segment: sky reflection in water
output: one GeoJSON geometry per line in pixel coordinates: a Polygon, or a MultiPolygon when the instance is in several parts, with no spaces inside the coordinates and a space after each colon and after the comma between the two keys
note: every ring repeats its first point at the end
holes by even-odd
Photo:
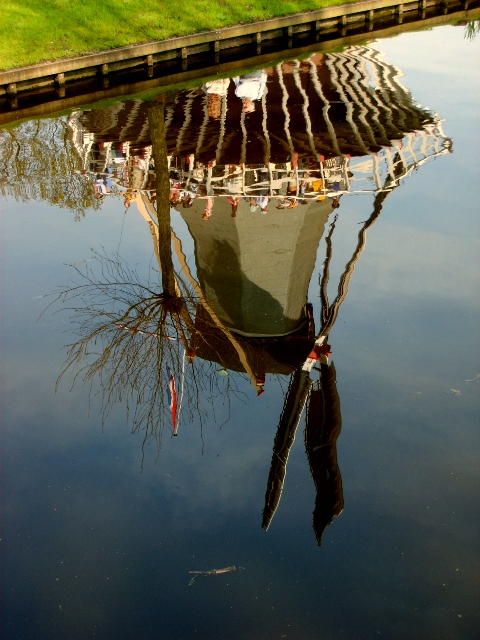
{"type": "MultiPolygon", "coordinates": [[[[401,81],[415,99],[440,115],[445,136],[453,141],[453,154],[445,153],[419,167],[385,198],[379,218],[372,226],[328,338],[336,371],[342,430],[336,442],[345,509],[325,531],[320,549],[311,524],[316,495],[303,441],[303,420],[289,454],[284,488],[267,532],[260,529],[273,443],[292,375],[266,374],[265,394],[259,396],[247,374],[222,376],[224,345],[211,365],[196,358],[201,387],[201,404],[181,414],[177,439],[172,437],[164,392],[162,428],[145,441],[142,426],[133,436],[123,403],[114,404],[102,429],[102,398],[78,382],[71,392],[69,374],[54,396],[55,382],[65,360],[64,346],[76,340],[68,313],[46,314],[36,321],[49,299],[41,297],[73,281],[72,262],[99,270],[90,250],[121,255],[122,263],[137,272],[139,281],[160,284],[150,230],[136,208],[141,200],[134,188],[131,207],[123,208],[128,182],[118,180],[120,195],[95,199],[90,177],[86,179],[89,206],[76,222],[72,209],[49,205],[45,196],[17,202],[6,186],[2,217],[3,377],[3,638],[142,638],[146,637],[317,638],[474,638],[478,623],[478,553],[478,438],[478,219],[474,188],[478,141],[478,71],[469,62],[478,52],[478,42],[463,41],[461,28],[448,27],[425,33],[408,34],[374,45],[405,74],[401,81]],[[234,566],[238,571],[219,576],[199,576],[190,587],[190,571],[234,566]],[[237,391],[224,393],[228,383],[237,391]]],[[[241,198],[235,219],[224,195],[214,199],[211,219],[203,221],[206,199],[172,212],[172,224],[209,304],[225,325],[236,320],[222,293],[230,284],[214,281],[221,268],[207,274],[209,241],[237,229],[226,264],[239,289],[259,300],[268,292],[284,310],[298,292],[298,259],[291,259],[296,278],[282,300],[272,289],[273,276],[254,281],[263,268],[261,250],[251,264],[244,244],[250,237],[264,238],[266,261],[270,245],[283,257],[292,249],[281,232],[295,219],[318,233],[319,249],[312,261],[308,297],[319,334],[319,280],[326,253],[325,239],[337,212],[330,267],[329,302],[334,301],[337,284],[354,252],[359,231],[374,209],[374,194],[342,195],[339,210],[332,209],[332,194],[306,190],[308,204],[281,211],[271,197],[266,217],[241,198]],[[238,262],[252,270],[246,279],[238,262]]],[[[184,130],[184,144],[197,145],[201,124],[184,130]]],[[[310,144],[297,119],[293,129],[298,143],[310,144]]],[[[301,325],[298,351],[311,346],[301,325]]],[[[254,123],[251,113],[243,117],[239,100],[237,123],[254,123]]],[[[258,351],[248,351],[249,335],[241,343],[258,366],[258,351]]],[[[293,203],[299,192],[275,193],[293,203]]],[[[236,134],[241,149],[241,128],[231,126],[232,140],[236,134]]],[[[355,175],[342,174],[341,192],[355,175]]],[[[174,371],[180,391],[182,359],[174,371]]],[[[292,372],[306,360],[304,355],[289,365],[292,372]]],[[[312,134],[326,141],[313,122],[312,134]]],[[[289,311],[279,319],[299,320],[289,311]]],[[[239,166],[240,157],[227,162],[239,166]]]]}

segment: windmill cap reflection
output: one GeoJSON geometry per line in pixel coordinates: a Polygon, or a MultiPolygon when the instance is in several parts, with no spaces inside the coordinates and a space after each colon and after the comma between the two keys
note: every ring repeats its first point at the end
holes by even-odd
{"type": "MultiPolygon", "coordinates": [[[[220,164],[283,162],[290,160],[293,152],[302,156],[320,153],[326,158],[341,155],[359,156],[379,152],[382,148],[391,146],[393,140],[401,140],[406,132],[421,131],[434,121],[434,116],[426,109],[415,104],[410,93],[400,82],[401,71],[383,60],[381,53],[371,47],[352,47],[340,53],[315,54],[304,60],[286,61],[264,70],[267,79],[262,96],[256,96],[252,103],[257,105],[255,111],[246,115],[234,81],[228,78],[223,79],[224,89],[218,99],[221,103],[221,116],[211,116],[208,106],[212,98],[205,86],[186,90],[171,97],[166,109],[166,141],[169,154],[175,157],[186,157],[194,153],[196,160],[205,164],[213,159],[220,164]]],[[[151,144],[150,133],[146,125],[148,102],[132,101],[101,110],[79,114],[81,125],[90,132],[94,132],[97,142],[132,142],[131,153],[151,144]]]]}

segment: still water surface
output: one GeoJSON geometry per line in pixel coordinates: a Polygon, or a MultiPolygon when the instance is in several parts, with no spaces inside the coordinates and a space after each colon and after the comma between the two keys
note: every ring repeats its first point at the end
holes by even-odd
{"type": "Polygon", "coordinates": [[[480,374],[478,342],[478,155],[479,41],[465,40],[463,27],[444,27],[323,56],[284,62],[270,69],[173,93],[155,104],[166,129],[155,130],[151,107],[140,100],[23,124],[0,132],[2,163],[2,585],[3,639],[292,638],[474,639],[478,635],[479,524],[478,421],[480,374]],[[171,228],[155,215],[170,198],[171,228]],[[152,161],[164,144],[169,160],[152,161]],[[159,166],[170,181],[162,190],[159,166]]]}

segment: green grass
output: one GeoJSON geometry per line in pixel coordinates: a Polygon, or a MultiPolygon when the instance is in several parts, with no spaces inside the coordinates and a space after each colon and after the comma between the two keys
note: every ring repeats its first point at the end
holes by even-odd
{"type": "Polygon", "coordinates": [[[334,5],[344,4],[352,0],[192,0],[185,2],[173,0],[1,0],[0,35],[0,69],[4,70],[36,63],[81,55],[127,45],[158,40],[241,23],[246,23],[334,5]]]}

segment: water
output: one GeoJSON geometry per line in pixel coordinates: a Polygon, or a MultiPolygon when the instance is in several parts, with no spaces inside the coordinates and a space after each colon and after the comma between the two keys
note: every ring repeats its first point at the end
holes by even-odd
{"type": "Polygon", "coordinates": [[[311,65],[283,65],[267,74],[267,91],[246,114],[231,82],[228,97],[191,88],[166,100],[167,145],[178,184],[189,178],[185,157],[195,154],[197,196],[190,206],[172,208],[173,264],[189,315],[159,324],[161,282],[154,247],[154,174],[143,169],[150,160],[146,107],[141,102],[26,123],[2,132],[2,322],[3,638],[308,638],[474,639],[478,629],[478,306],[478,215],[476,177],[478,137],[478,40],[465,40],[463,27],[445,27],[374,43],[372,47],[314,60],[335,137],[324,122],[311,65]],[[68,369],[54,393],[70,345],[104,327],[77,369],[68,369]],[[331,316],[321,325],[320,288],[329,237],[332,241],[327,292],[331,316]],[[317,342],[331,346],[312,361],[305,299],[311,303],[317,342]],[[167,365],[177,384],[177,438],[172,435],[167,365]],[[134,301],[144,311],[158,305],[150,320],[119,314],[134,301]],[[294,429],[305,397],[309,398],[311,435],[304,442],[305,411],[294,429]],[[194,361],[189,365],[182,342],[148,334],[178,338],[182,321],[194,361]],[[100,354],[109,356],[93,382],[84,376],[100,354]],[[237,215],[225,194],[240,188],[237,215]],[[267,197],[268,213],[243,197],[267,197]],[[308,203],[281,210],[270,188],[286,207],[304,196],[308,203]],[[195,577],[189,572],[233,568],[237,570],[195,577]],[[282,109],[282,80],[290,98],[282,109]],[[225,164],[242,169],[235,178],[225,164]],[[345,295],[335,302],[340,281],[345,295]],[[307,191],[298,192],[305,172],[307,191]]]}

